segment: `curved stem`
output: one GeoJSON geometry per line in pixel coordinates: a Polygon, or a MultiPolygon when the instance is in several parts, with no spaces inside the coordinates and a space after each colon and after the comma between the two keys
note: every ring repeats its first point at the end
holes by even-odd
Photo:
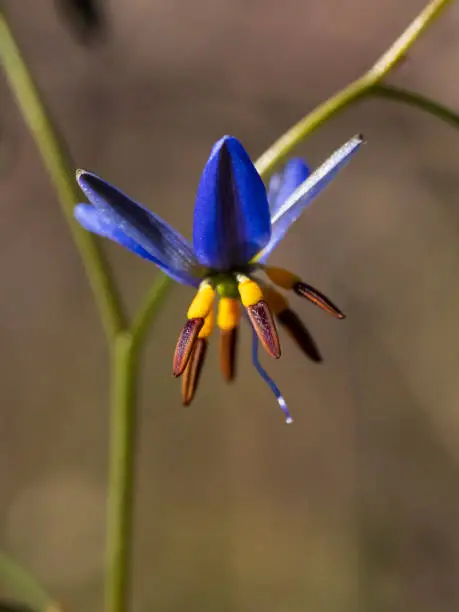
{"type": "Polygon", "coordinates": [[[159,277],[155,280],[150,289],[147,293],[144,300],[135,316],[131,326],[131,330],[134,346],[138,349],[144,340],[149,326],[159,309],[168,292],[172,286],[172,279],[159,271],[159,277]]]}
{"type": "Polygon", "coordinates": [[[418,15],[383,55],[379,58],[367,73],[375,83],[382,80],[387,73],[403,58],[408,50],[418,38],[453,0],[432,0],[418,15]]]}
{"type": "Polygon", "coordinates": [[[459,114],[444,106],[417,93],[391,86],[381,84],[373,87],[367,94],[389,99],[407,104],[429,113],[458,129],[459,127],[459,114]]]}
{"type": "Polygon", "coordinates": [[[0,58],[9,84],[24,118],[28,125],[57,192],[61,207],[84,265],[100,314],[108,339],[113,338],[116,333],[124,327],[124,319],[120,301],[107,264],[95,239],[90,233],[82,229],[73,219],[73,209],[81,196],[74,177],[74,170],[62,142],[58,138],[56,129],[53,125],[5,18],[4,14],[0,11],[0,58]]]}
{"type": "MultiPolygon", "coordinates": [[[[79,196],[74,180],[51,123],[3,16],[0,11],[0,54],[9,81],[59,194],[63,211],[67,219],[88,274],[111,345],[111,370],[112,382],[110,444],[109,510],[107,530],[106,612],[126,612],[129,592],[128,587],[133,504],[132,500],[134,473],[135,409],[135,392],[138,350],[148,327],[170,285],[169,279],[162,275],[152,287],[129,332],[123,332],[125,325],[119,299],[103,259],[92,236],[78,227],[73,221],[73,207],[79,196]]],[[[378,93],[377,84],[402,57],[420,34],[451,0],[432,0],[407,29],[369,71],[313,111],[281,137],[256,163],[258,171],[265,178],[310,133],[329,118],[368,93],[378,93]]]]}
{"type": "Polygon", "coordinates": [[[0,553],[0,581],[16,592],[23,602],[28,604],[35,612],[47,612],[60,610],[56,603],[33,576],[21,566],[4,553],[0,553]]]}
{"type": "Polygon", "coordinates": [[[262,178],[266,179],[285,158],[319,126],[335,114],[343,110],[349,105],[365,95],[368,88],[368,80],[365,75],[350,84],[319,106],[307,115],[285,133],[266,151],[265,151],[255,163],[257,169],[262,178]]]}
{"type": "Polygon", "coordinates": [[[432,0],[427,6],[411,23],[408,27],[389,49],[385,52],[365,74],[340,91],[310,113],[278,139],[256,162],[257,171],[266,179],[281,162],[310,134],[325,121],[352,103],[366,95],[402,58],[421,33],[426,29],[439,14],[453,0],[432,0]]]}

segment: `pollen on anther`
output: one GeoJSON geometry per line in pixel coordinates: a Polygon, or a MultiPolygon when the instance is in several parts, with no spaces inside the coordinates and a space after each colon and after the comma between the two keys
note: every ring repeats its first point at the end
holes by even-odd
{"type": "Polygon", "coordinates": [[[303,282],[297,282],[293,288],[296,294],[307,299],[326,312],[339,319],[344,319],[346,316],[328,297],[313,287],[303,282]]]}
{"type": "Polygon", "coordinates": [[[173,375],[177,377],[181,376],[186,367],[197,339],[200,331],[204,324],[204,319],[200,318],[196,318],[187,320],[180,334],[176,347],[173,360],[173,375]]]}
{"type": "Polygon", "coordinates": [[[248,278],[243,278],[238,284],[238,289],[243,306],[247,308],[254,305],[263,300],[263,295],[262,291],[260,287],[257,283],[252,280],[248,278]]]}
{"type": "Polygon", "coordinates": [[[266,351],[275,358],[279,358],[281,355],[281,351],[279,339],[275,323],[272,315],[267,303],[263,299],[257,303],[247,308],[247,313],[254,329],[258,337],[266,351]]]}
{"type": "Polygon", "coordinates": [[[205,281],[200,287],[188,309],[187,316],[190,319],[201,318],[205,318],[209,313],[211,311],[215,296],[215,292],[212,286],[205,281]]]}
{"type": "Polygon", "coordinates": [[[202,370],[207,352],[208,341],[204,338],[198,338],[194,346],[190,357],[182,377],[182,400],[184,406],[188,406],[192,401],[196,392],[202,370]]]}

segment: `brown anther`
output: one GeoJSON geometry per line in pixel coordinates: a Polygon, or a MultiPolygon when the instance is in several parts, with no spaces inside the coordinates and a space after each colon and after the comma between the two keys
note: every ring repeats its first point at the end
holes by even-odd
{"type": "Polygon", "coordinates": [[[322,362],[323,358],[313,338],[303,323],[295,312],[289,309],[286,309],[276,315],[279,322],[286,330],[301,350],[314,362],[322,362]]]}
{"type": "Polygon", "coordinates": [[[345,314],[338,308],[323,294],[313,287],[303,282],[298,282],[293,287],[294,291],[300,296],[306,298],[314,304],[333,316],[339,319],[345,319],[345,314]]]}
{"type": "Polygon", "coordinates": [[[182,400],[184,406],[188,406],[193,399],[196,391],[207,351],[208,341],[203,338],[198,338],[194,345],[192,352],[182,378],[182,400]]]}
{"type": "Polygon", "coordinates": [[[235,370],[236,352],[238,336],[238,329],[237,327],[230,330],[221,330],[220,335],[220,365],[223,376],[229,383],[235,378],[235,370]]]}
{"type": "Polygon", "coordinates": [[[279,339],[275,323],[272,315],[267,303],[263,300],[262,300],[255,304],[247,307],[247,313],[254,329],[265,350],[273,357],[278,358],[281,356],[281,352],[279,339]]]}
{"type": "Polygon", "coordinates": [[[192,350],[197,340],[200,331],[204,323],[204,318],[194,318],[187,320],[180,334],[176,347],[173,360],[173,375],[177,377],[181,376],[186,366],[191,355],[192,350]]]}

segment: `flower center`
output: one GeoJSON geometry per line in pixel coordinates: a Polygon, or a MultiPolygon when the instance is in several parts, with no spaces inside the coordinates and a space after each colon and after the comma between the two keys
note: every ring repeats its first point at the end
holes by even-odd
{"type": "MultiPolygon", "coordinates": [[[[213,331],[214,323],[214,304],[217,293],[219,299],[217,317],[217,324],[223,335],[232,335],[239,325],[241,315],[240,301],[244,307],[254,329],[267,352],[278,359],[281,353],[277,331],[272,314],[259,285],[246,274],[235,271],[228,273],[216,273],[203,280],[187,312],[187,321],[180,334],[173,360],[173,372],[175,376],[180,376],[185,370],[198,340],[208,338],[213,331]]],[[[229,347],[233,342],[228,342],[229,347]]]]}
{"type": "Polygon", "coordinates": [[[239,299],[238,284],[237,280],[235,275],[230,273],[223,274],[222,272],[217,274],[213,275],[209,278],[209,282],[214,286],[219,297],[220,298],[226,298],[239,299]]]}

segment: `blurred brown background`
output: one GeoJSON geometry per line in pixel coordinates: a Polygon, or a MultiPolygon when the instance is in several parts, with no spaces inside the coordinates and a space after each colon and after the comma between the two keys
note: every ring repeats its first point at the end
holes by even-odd
{"type": "MultiPolygon", "coordinates": [[[[325,355],[322,366],[308,362],[284,336],[284,359],[265,362],[289,402],[296,424],[287,428],[272,396],[250,364],[250,334],[243,332],[238,383],[228,388],[220,378],[215,359],[209,359],[198,395],[190,410],[180,407],[180,385],[170,376],[171,356],[192,292],[176,286],[151,334],[142,364],[134,572],[134,610],[254,612],[450,611],[459,609],[459,134],[436,119],[387,101],[367,101],[345,112],[318,131],[299,151],[315,166],[356,131],[365,133],[369,143],[292,230],[271,261],[292,269],[329,294],[349,315],[342,324],[299,300],[296,305],[325,355]]],[[[109,26],[105,43],[89,49],[78,45],[57,15],[53,3],[9,0],[2,3],[44,96],[70,146],[76,165],[95,171],[159,213],[190,237],[195,189],[212,143],[227,132],[239,137],[254,158],[306,112],[369,67],[423,6],[424,0],[221,1],[113,0],[107,5],[109,26]]],[[[1,288],[0,314],[2,419],[0,453],[1,546],[30,568],[71,611],[101,609],[107,441],[107,352],[86,278],[43,167],[2,75],[0,79],[0,269],[1,288]]],[[[414,48],[390,81],[423,92],[459,110],[459,6],[451,7],[414,48]]],[[[106,245],[131,312],[156,275],[155,268],[112,244],[106,245]]]]}

